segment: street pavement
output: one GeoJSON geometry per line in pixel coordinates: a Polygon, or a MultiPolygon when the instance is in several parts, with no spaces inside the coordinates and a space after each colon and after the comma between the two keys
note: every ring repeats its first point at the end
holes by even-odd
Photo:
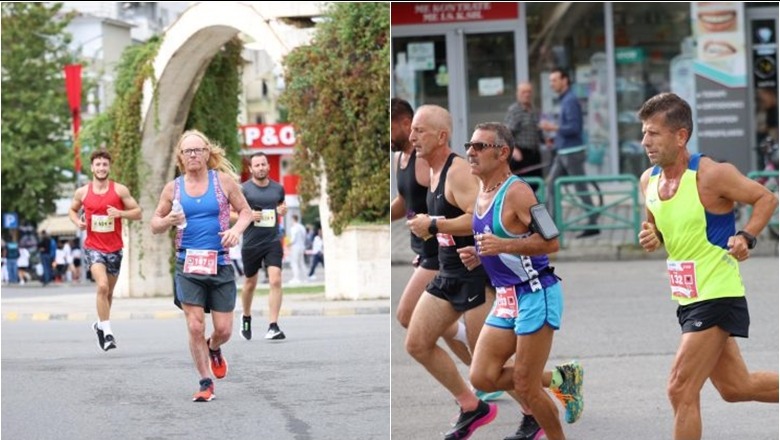
{"type": "MultiPolygon", "coordinates": [[[[324,439],[390,439],[390,330],[389,299],[327,301],[323,294],[285,294],[279,325],[288,337],[283,341],[265,341],[263,337],[267,324],[267,296],[256,296],[254,303],[254,339],[245,342],[237,331],[241,306],[237,304],[233,336],[222,348],[229,365],[228,377],[215,383],[217,399],[208,403],[193,403],[190,398],[199,386],[187,344],[186,327],[182,312],[173,305],[172,298],[115,298],[112,310],[112,325],[119,348],[106,352],[99,350],[90,324],[95,318],[95,288],[93,284],[2,287],[2,439],[79,439],[270,438],[303,440],[324,439]]],[[[322,278],[308,285],[322,285],[322,278]]],[[[212,326],[207,317],[207,333],[212,326]]]]}
{"type": "MultiPolygon", "coordinates": [[[[554,264],[556,271],[563,279],[565,306],[561,330],[556,333],[547,368],[576,358],[583,364],[585,407],[582,418],[573,425],[563,424],[568,439],[613,439],[652,440],[672,438],[672,411],[666,395],[666,381],[680,337],[675,315],[676,303],[670,299],[665,263],[659,259],[647,260],[615,261],[603,256],[599,258],[559,258],[554,264]]],[[[392,398],[392,438],[415,440],[442,438],[457,416],[458,408],[450,394],[404,351],[405,331],[394,318],[398,300],[411,272],[410,266],[406,264],[392,267],[392,398]]],[[[749,370],[778,371],[778,257],[756,257],[741,264],[752,319],[749,339],[737,339],[749,370]]],[[[703,439],[747,438],[752,439],[778,439],[780,423],[777,404],[724,402],[708,381],[702,394],[703,439]]],[[[520,418],[518,406],[505,394],[497,401],[499,412],[495,421],[477,430],[471,439],[500,439],[516,431],[520,418]]],[[[468,368],[459,364],[460,372],[467,378],[468,368]]],[[[563,408],[558,405],[562,421],[563,408]]]]}
{"type": "Polygon", "coordinates": [[[215,381],[216,399],[207,403],[191,402],[200,378],[192,364],[184,319],[137,319],[113,321],[112,325],[119,347],[103,353],[86,321],[2,321],[2,439],[80,440],[263,439],[319,440],[366,439],[387,440],[390,436],[390,383],[389,314],[342,316],[291,316],[279,321],[288,338],[275,343],[262,339],[264,326],[257,325],[254,339],[245,342],[236,331],[222,349],[229,366],[226,378],[215,381]]]}

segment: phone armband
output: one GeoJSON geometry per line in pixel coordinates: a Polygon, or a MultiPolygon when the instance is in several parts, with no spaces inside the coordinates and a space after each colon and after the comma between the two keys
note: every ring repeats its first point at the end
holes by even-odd
{"type": "Polygon", "coordinates": [[[532,219],[531,226],[531,231],[538,233],[546,240],[551,240],[557,238],[560,234],[560,233],[555,223],[546,208],[544,204],[538,204],[530,207],[531,219],[532,219]]]}

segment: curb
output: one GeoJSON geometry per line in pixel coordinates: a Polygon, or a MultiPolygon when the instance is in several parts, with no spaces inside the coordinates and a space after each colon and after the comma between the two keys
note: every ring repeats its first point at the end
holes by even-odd
{"type": "MultiPolygon", "coordinates": [[[[390,314],[390,305],[386,306],[344,307],[331,307],[290,309],[282,308],[279,315],[283,317],[298,316],[347,316],[381,314],[390,314]]],[[[29,313],[12,312],[2,313],[2,322],[35,321],[87,321],[95,319],[94,313],[77,312],[73,313],[49,313],[45,312],[29,313]]],[[[155,320],[162,319],[180,319],[185,316],[181,310],[170,310],[168,311],[140,312],[112,312],[111,320],[128,320],[151,319],[155,320]]],[[[264,311],[253,312],[253,316],[260,317],[267,317],[269,312],[264,311]]],[[[238,310],[234,312],[234,319],[240,319],[242,312],[238,310]]]]}

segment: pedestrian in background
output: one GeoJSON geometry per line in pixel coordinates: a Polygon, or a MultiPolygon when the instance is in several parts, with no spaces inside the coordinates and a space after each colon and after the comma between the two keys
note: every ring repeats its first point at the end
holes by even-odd
{"type": "Polygon", "coordinates": [[[290,257],[290,263],[292,271],[292,278],[290,281],[291,284],[300,284],[306,271],[305,267],[304,258],[306,235],[306,231],[303,225],[300,223],[298,215],[292,214],[292,224],[288,230],[290,257]]]}
{"type": "MultiPolygon", "coordinates": [[[[539,126],[539,113],[533,106],[533,92],[532,85],[528,82],[520,82],[516,90],[516,102],[510,105],[504,120],[504,124],[512,133],[514,140],[514,144],[510,161],[511,172],[517,175],[537,177],[543,177],[542,158],[540,148],[544,141],[543,133],[539,126]]],[[[538,185],[532,184],[535,192],[538,185]]]]}
{"type": "Polygon", "coordinates": [[[315,275],[315,271],[318,265],[322,263],[323,269],[325,264],[324,259],[324,248],[322,236],[322,230],[320,227],[316,232],[312,241],[311,258],[311,263],[309,272],[308,279],[312,281],[316,279],[315,275]]]}
{"type": "MultiPolygon", "coordinates": [[[[550,88],[559,95],[560,111],[557,123],[547,120],[540,122],[540,128],[545,131],[554,133],[553,150],[554,157],[552,166],[547,177],[547,207],[554,219],[554,182],[558,177],[567,176],[585,176],[584,166],[587,148],[583,138],[583,117],[580,103],[571,86],[569,75],[562,69],[556,68],[549,75],[550,88]]],[[[594,205],[592,198],[588,193],[589,187],[583,181],[574,185],[584,205],[593,209],[594,205]]],[[[576,238],[584,238],[600,234],[600,230],[596,228],[590,228],[579,234],[576,238]]],[[[598,220],[598,214],[594,213],[589,216],[589,225],[596,225],[598,220]]]]}

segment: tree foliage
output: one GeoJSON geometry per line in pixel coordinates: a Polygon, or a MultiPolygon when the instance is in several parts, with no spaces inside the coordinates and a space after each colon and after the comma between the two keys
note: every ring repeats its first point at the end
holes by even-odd
{"type": "Polygon", "coordinates": [[[67,45],[72,37],[64,31],[73,16],[60,13],[62,3],[2,2],[1,44],[2,50],[2,81],[1,108],[2,130],[2,212],[19,212],[21,219],[37,222],[55,210],[54,200],[60,197],[60,184],[74,179],[72,168],[73,162],[71,120],[66,93],[63,68],[73,61],[67,45]]]}
{"type": "MultiPolygon", "coordinates": [[[[123,53],[116,71],[115,93],[116,97],[109,110],[87,122],[80,137],[87,150],[104,145],[113,154],[112,177],[126,185],[137,199],[140,194],[144,169],[141,154],[141,136],[143,85],[147,79],[154,80],[152,64],[162,41],[159,37],[154,37],[145,43],[128,47],[123,53]]],[[[226,44],[211,61],[195,95],[184,129],[196,128],[225,148],[231,160],[238,161],[240,148],[236,124],[239,108],[241,52],[241,43],[237,38],[226,44]]]]}
{"type": "Polygon", "coordinates": [[[241,40],[236,37],[224,45],[211,61],[194,97],[185,129],[198,129],[225,149],[228,158],[240,169],[240,152],[241,146],[237,130],[241,89],[241,68],[244,62],[241,55],[243,47],[241,40]]]}
{"type": "Polygon", "coordinates": [[[103,146],[112,154],[111,177],[127,186],[135,198],[139,198],[142,178],[141,136],[143,85],[147,79],[154,80],[153,62],[161,43],[159,38],[155,37],[142,44],[128,46],[123,52],[115,73],[115,99],[107,111],[86,122],[80,137],[85,153],[103,146]]]}
{"type": "Polygon", "coordinates": [[[284,59],[286,88],[281,102],[289,111],[289,118],[296,127],[297,140],[293,168],[300,176],[299,193],[304,204],[320,195],[319,176],[323,171],[327,177],[326,193],[332,215],[331,226],[337,235],[352,221],[387,222],[389,215],[389,162],[386,157],[389,146],[389,3],[332,3],[326,15],[327,19],[317,27],[312,45],[296,48],[284,59]]]}

